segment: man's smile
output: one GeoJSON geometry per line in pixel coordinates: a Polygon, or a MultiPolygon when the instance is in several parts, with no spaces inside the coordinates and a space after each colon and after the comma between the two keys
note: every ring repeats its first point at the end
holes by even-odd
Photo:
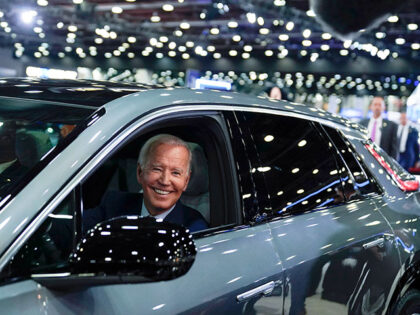
{"type": "Polygon", "coordinates": [[[154,191],[160,195],[166,195],[170,193],[170,191],[166,191],[155,188],[152,188],[154,191]]]}

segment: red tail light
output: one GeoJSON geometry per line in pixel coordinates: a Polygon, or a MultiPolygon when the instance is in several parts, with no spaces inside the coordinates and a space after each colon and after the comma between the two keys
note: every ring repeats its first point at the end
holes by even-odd
{"type": "Polygon", "coordinates": [[[365,144],[365,146],[372,155],[388,173],[393,179],[397,184],[402,191],[417,191],[419,188],[419,182],[416,180],[405,180],[405,181],[401,179],[384,159],[375,149],[371,144],[365,144]]]}

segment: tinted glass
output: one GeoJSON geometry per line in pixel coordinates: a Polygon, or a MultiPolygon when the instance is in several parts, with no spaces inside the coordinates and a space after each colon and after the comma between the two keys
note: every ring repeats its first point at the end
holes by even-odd
{"type": "Polygon", "coordinates": [[[249,131],[256,149],[256,154],[252,162],[252,174],[259,174],[264,177],[274,214],[286,214],[305,211],[320,207],[329,206],[343,202],[345,198],[342,188],[339,171],[332,150],[332,143],[326,140],[313,123],[300,119],[274,115],[251,113],[245,113],[243,124],[249,131]]]}
{"type": "Polygon", "coordinates": [[[259,178],[253,174],[254,168],[251,161],[252,159],[249,153],[253,146],[249,147],[249,136],[247,130],[243,130],[238,120],[238,114],[243,121],[242,113],[232,113],[228,112],[224,113],[227,123],[228,130],[230,135],[232,145],[232,149],[235,156],[239,185],[240,193],[242,197],[242,209],[245,221],[257,222],[263,220],[272,211],[270,206],[266,197],[267,195],[263,178],[259,178]]]}
{"type": "Polygon", "coordinates": [[[0,274],[0,283],[16,280],[28,277],[32,274],[41,273],[58,269],[67,265],[67,260],[72,250],[73,245],[74,223],[74,210],[75,202],[71,194],[57,208],[53,213],[49,215],[42,225],[38,229],[20,249],[6,266],[2,270],[0,274]]]}
{"type": "Polygon", "coordinates": [[[46,154],[71,132],[75,127],[79,123],[88,117],[94,110],[78,105],[73,106],[49,103],[33,100],[26,100],[0,97],[0,200],[4,198],[8,192],[28,175],[30,171],[41,159],[45,158],[46,154]]]}
{"type": "Polygon", "coordinates": [[[344,191],[352,194],[350,199],[354,199],[358,195],[362,196],[372,193],[381,193],[374,178],[369,174],[367,169],[363,165],[355,149],[349,141],[345,140],[344,136],[338,131],[332,128],[324,126],[324,128],[328,135],[334,143],[337,153],[342,158],[338,161],[345,164],[339,167],[342,171],[344,183],[344,191]]]}

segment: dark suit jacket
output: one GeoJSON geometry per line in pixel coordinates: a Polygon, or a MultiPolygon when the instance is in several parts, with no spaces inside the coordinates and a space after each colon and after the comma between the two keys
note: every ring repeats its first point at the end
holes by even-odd
{"type": "Polygon", "coordinates": [[[409,127],[409,129],[405,150],[405,152],[400,153],[398,161],[401,165],[402,166],[407,170],[411,167],[413,167],[415,163],[419,160],[419,153],[418,134],[417,130],[415,128],[409,127]]]}
{"type": "MultiPolygon", "coordinates": [[[[100,205],[95,208],[85,210],[83,216],[83,230],[86,231],[96,225],[96,224],[105,220],[124,215],[140,215],[142,204],[142,195],[138,193],[132,193],[116,191],[107,191],[103,197],[100,205]]],[[[179,200],[173,210],[168,214],[164,220],[165,221],[181,225],[187,228],[192,232],[194,232],[208,228],[208,224],[203,217],[200,212],[182,204],[179,200]]]]}
{"type": "MultiPolygon", "coordinates": [[[[381,132],[381,136],[380,147],[392,157],[396,159],[398,155],[398,142],[397,137],[398,125],[388,120],[383,118],[382,121],[381,132]]],[[[368,128],[368,126],[370,119],[368,118],[360,121],[360,124],[368,128]]]]}

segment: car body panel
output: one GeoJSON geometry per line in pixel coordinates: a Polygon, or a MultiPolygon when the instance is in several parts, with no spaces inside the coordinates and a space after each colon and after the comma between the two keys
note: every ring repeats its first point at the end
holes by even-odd
{"type": "MultiPolygon", "coordinates": [[[[273,248],[270,229],[265,223],[255,227],[238,229],[205,238],[197,239],[196,244],[198,252],[194,263],[188,274],[174,280],[139,284],[106,285],[77,290],[68,290],[62,291],[50,290],[30,280],[16,283],[6,286],[0,287],[0,307],[6,314],[76,314],[112,314],[151,313],[155,314],[180,313],[186,311],[197,313],[204,311],[219,313],[241,313],[247,303],[237,303],[236,296],[268,282],[280,280],[282,273],[282,265],[273,248]]],[[[259,301],[260,296],[250,300],[253,304],[259,301]]],[[[282,295],[276,297],[282,302],[282,295]]],[[[260,304],[264,303],[263,298],[260,304]]]]}

